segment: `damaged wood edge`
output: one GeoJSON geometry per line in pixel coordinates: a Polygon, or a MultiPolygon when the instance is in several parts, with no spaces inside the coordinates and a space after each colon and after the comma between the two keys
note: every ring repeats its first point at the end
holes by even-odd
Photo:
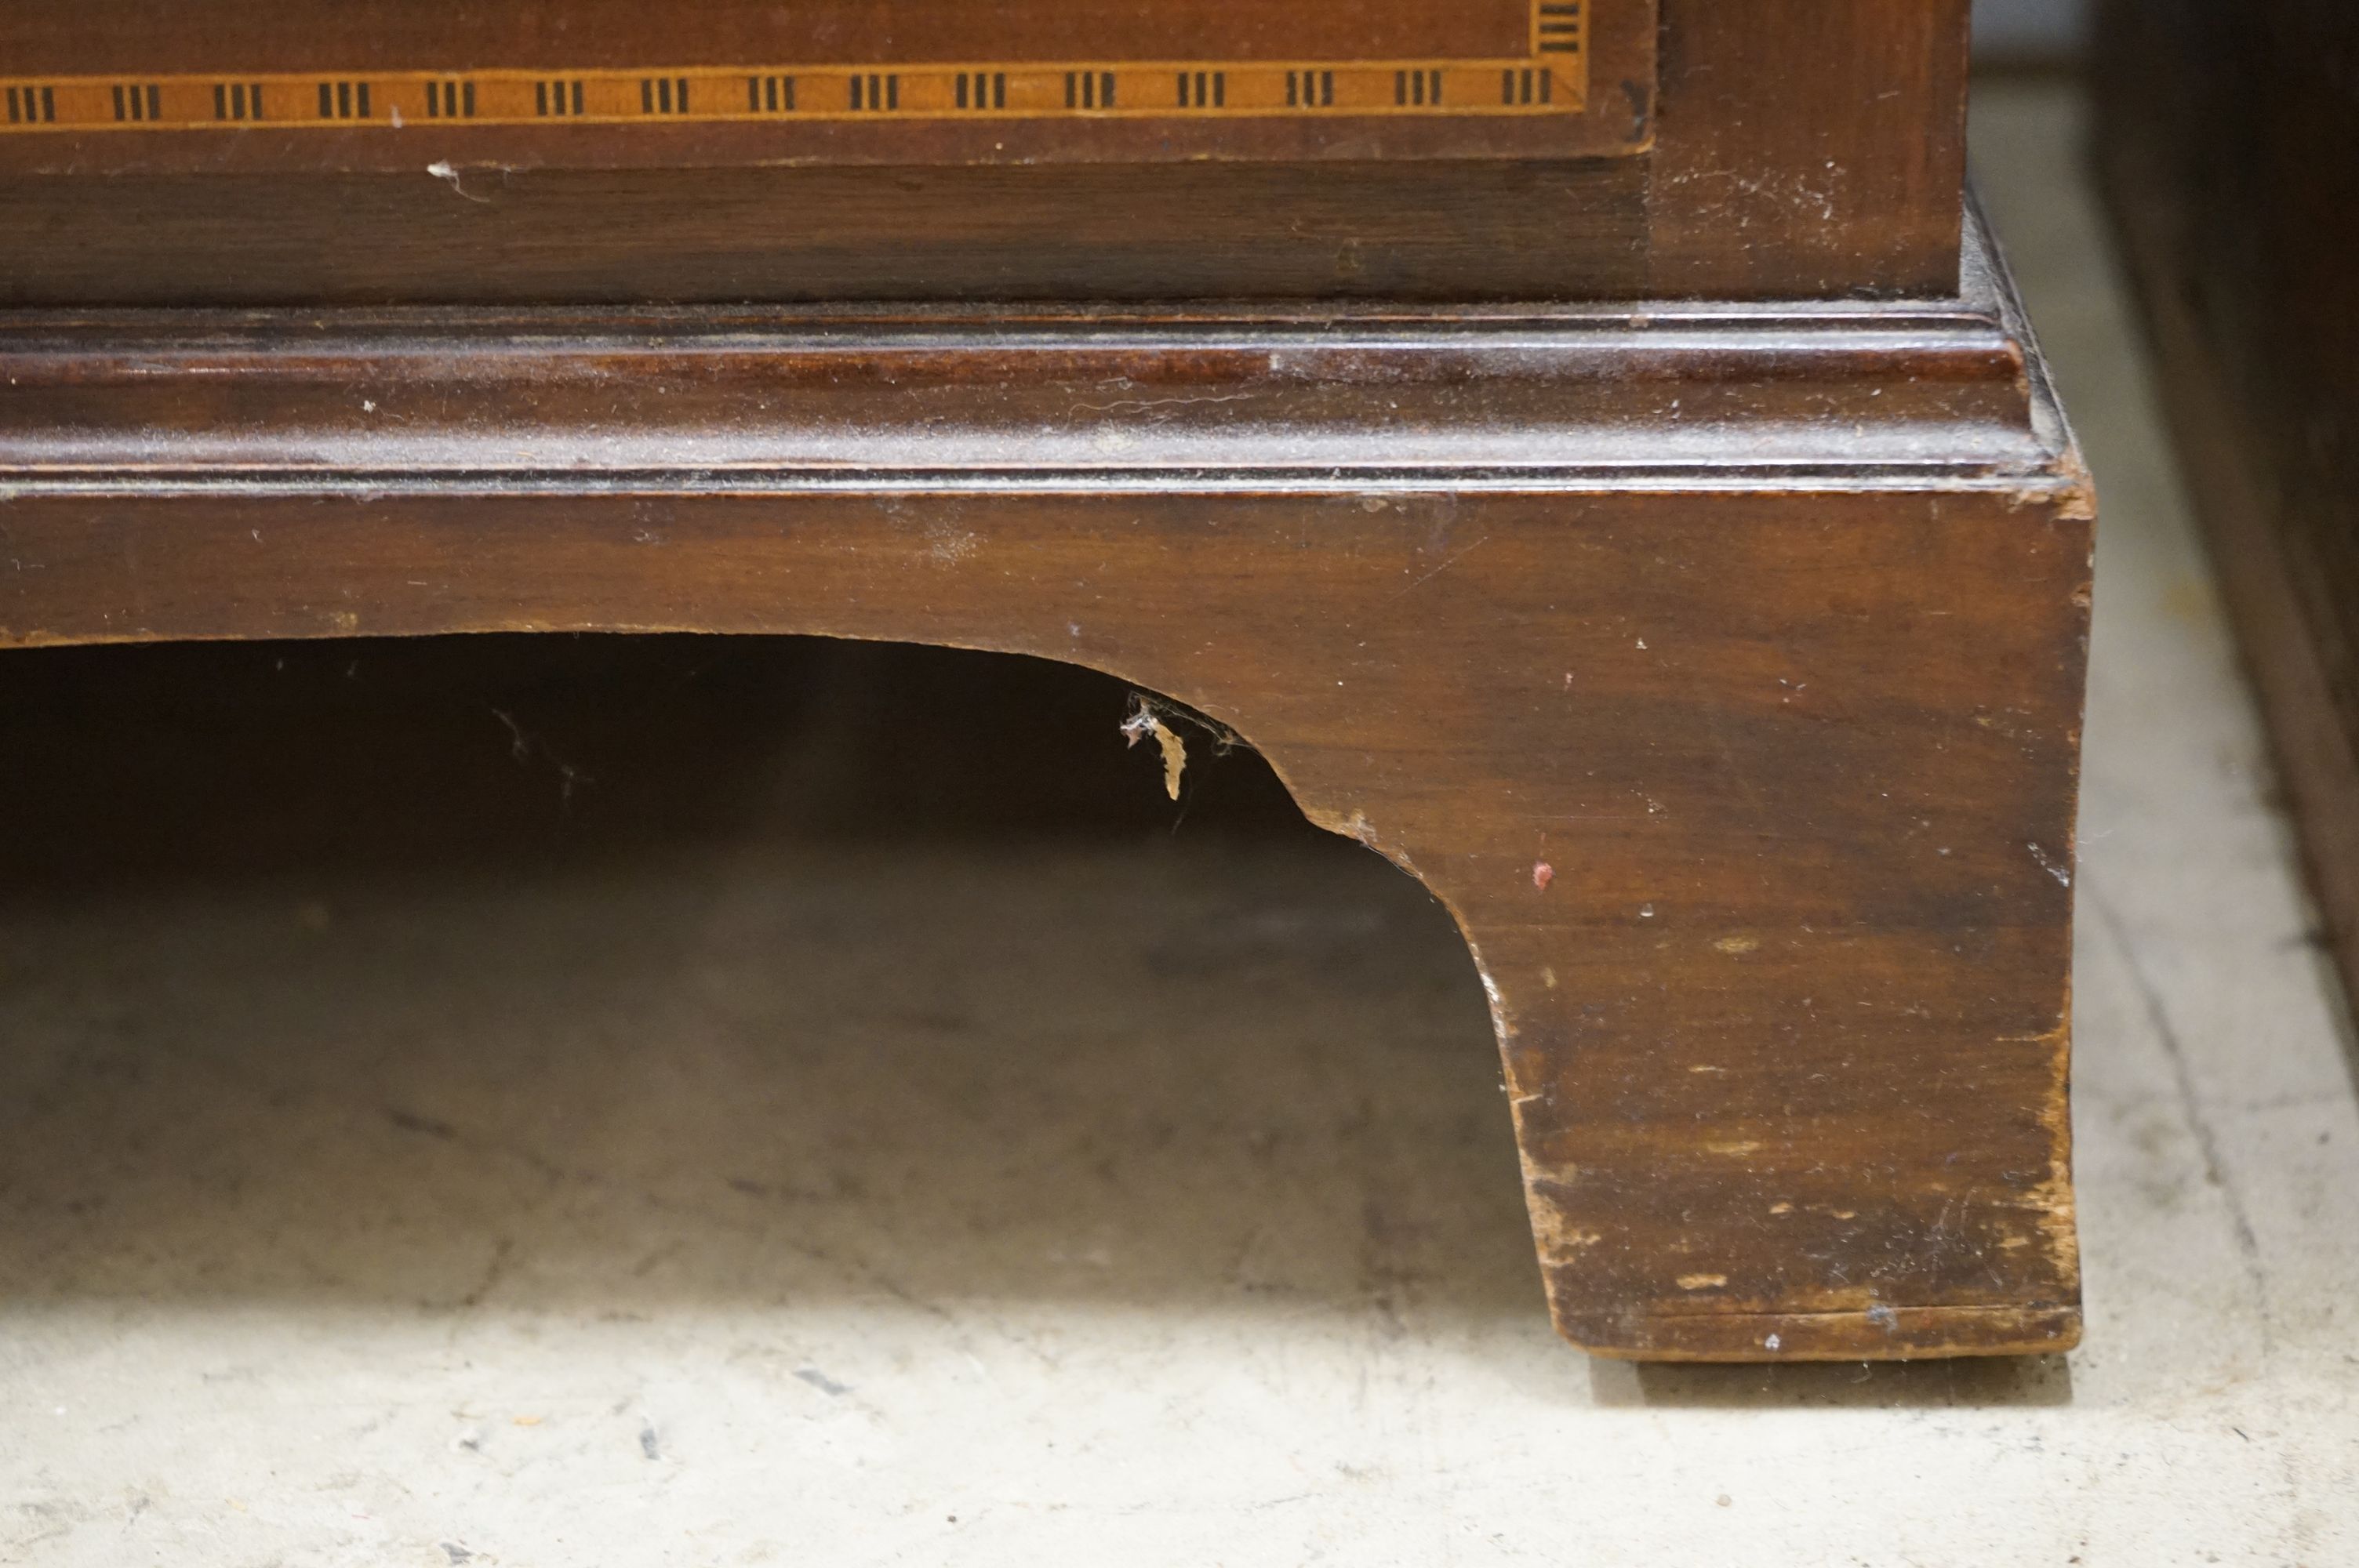
{"type": "Polygon", "coordinates": [[[1908,1360],[2055,1354],[2076,1348],[2082,1337],[2077,1209],[2072,1185],[2070,1087],[2071,1026],[2069,980],[2059,1025],[2038,1038],[2050,1046],[2056,1079],[2036,1115],[2054,1142],[2050,1171],[2028,1204],[2071,1298],[2052,1303],[1882,1305],[1818,1312],[1631,1310],[1599,1319],[1593,1307],[1571,1308],[1560,1297],[1558,1275],[1578,1271],[1580,1247],[1562,1244],[1562,1218],[1544,1194],[1557,1174],[1534,1159],[1526,1107],[1549,1090],[1521,1082],[1515,1044],[1520,1033],[1510,1003],[1457,901],[1419,870],[1406,847],[1388,838],[1362,809],[1343,812],[1309,804],[1272,755],[1282,784],[1312,825],[1360,843],[1417,880],[1447,913],[1470,957],[1485,997],[1516,1133],[1518,1165],[1555,1327],[1560,1337],[1583,1353],[1608,1359],[1661,1363],[1908,1360]]]}
{"type": "Polygon", "coordinates": [[[1969,1304],[1885,1307],[1821,1313],[1640,1313],[1609,1323],[1557,1317],[1559,1333],[1582,1351],[1604,1359],[1669,1363],[1756,1363],[1769,1360],[1819,1362],[1991,1357],[2062,1353],[2080,1345],[2084,1320],[2078,1305],[1969,1304]]]}

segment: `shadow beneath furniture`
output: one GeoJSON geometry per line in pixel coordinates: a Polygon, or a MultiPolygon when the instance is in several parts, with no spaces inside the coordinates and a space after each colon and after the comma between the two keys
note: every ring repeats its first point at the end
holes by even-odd
{"type": "Polygon", "coordinates": [[[437,866],[475,876],[549,873],[697,845],[919,838],[1134,843],[1151,836],[1292,841],[1318,836],[1257,756],[1193,744],[1180,803],[1165,797],[1158,758],[1124,741],[1129,688],[1086,668],[1020,656],[819,638],[535,635],[26,649],[7,654],[0,719],[0,901],[62,902],[183,884],[215,890],[264,878],[416,872],[437,866]]]}
{"type": "Polygon", "coordinates": [[[2070,1362],[2061,1355],[1876,1363],[1798,1363],[1779,1365],[1638,1365],[1597,1359],[1590,1367],[1593,1403],[1603,1408],[1704,1409],[1713,1410],[1789,1409],[2011,1408],[2066,1406],[2073,1400],[2070,1362]]]}
{"type": "MultiPolygon", "coordinates": [[[[453,1321],[569,1313],[621,1322],[739,1306],[995,1321],[1040,1306],[1145,1316],[1333,1317],[1348,1336],[1433,1336],[1582,1400],[1577,1355],[1549,1331],[1485,998],[1453,923],[1417,881],[1358,846],[1310,827],[1258,757],[1194,746],[1180,803],[1165,796],[1159,756],[1124,745],[1126,689],[1093,673],[1008,656],[780,639],[487,638],[14,654],[0,719],[0,1312],[97,1301],[125,1311],[265,1303],[453,1321]]],[[[1672,1407],[2040,1403],[2070,1397],[2062,1365],[1639,1368],[1600,1361],[1586,1380],[1595,1404],[1672,1407]]]]}
{"type": "Polygon", "coordinates": [[[0,1300],[386,1303],[419,1311],[587,1309],[623,1315],[710,1302],[851,1303],[951,1314],[1013,1300],[1546,1324],[1484,998],[1450,917],[1408,875],[1303,821],[1257,757],[1198,747],[1180,804],[1164,795],[1159,758],[1124,746],[1119,683],[1038,661],[914,649],[660,639],[485,640],[14,654],[0,796],[16,828],[0,912],[0,1300]]]}

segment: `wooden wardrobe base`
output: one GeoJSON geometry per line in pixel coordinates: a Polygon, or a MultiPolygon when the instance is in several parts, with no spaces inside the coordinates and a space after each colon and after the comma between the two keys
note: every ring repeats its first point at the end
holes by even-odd
{"type": "Polygon", "coordinates": [[[1549,1296],[1562,1332],[1593,1351],[1656,1359],[1854,1358],[2037,1351],[2071,1345],[2079,1322],[2067,1102],[2071,875],[2093,501],[2000,280],[1976,248],[1962,299],[1909,305],[1222,310],[119,313],[0,318],[0,644],[572,630],[813,633],[1020,652],[1097,667],[1194,708],[1264,752],[1309,816],[1420,877],[1456,915],[1491,994],[1549,1296]]]}

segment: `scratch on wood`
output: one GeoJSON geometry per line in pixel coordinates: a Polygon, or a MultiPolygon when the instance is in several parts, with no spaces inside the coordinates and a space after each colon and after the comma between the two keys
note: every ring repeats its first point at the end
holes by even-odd
{"type": "Polygon", "coordinates": [[[427,166],[426,173],[448,184],[454,193],[465,200],[479,204],[490,204],[492,199],[471,192],[465,189],[459,171],[447,161],[438,161],[427,166]]]}

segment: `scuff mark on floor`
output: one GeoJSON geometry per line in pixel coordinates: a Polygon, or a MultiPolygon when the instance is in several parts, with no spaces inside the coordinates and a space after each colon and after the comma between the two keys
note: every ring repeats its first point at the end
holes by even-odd
{"type": "Polygon", "coordinates": [[[844,1397],[853,1391],[849,1386],[840,1383],[818,1368],[806,1367],[796,1369],[792,1375],[799,1380],[832,1397],[844,1397]]]}

